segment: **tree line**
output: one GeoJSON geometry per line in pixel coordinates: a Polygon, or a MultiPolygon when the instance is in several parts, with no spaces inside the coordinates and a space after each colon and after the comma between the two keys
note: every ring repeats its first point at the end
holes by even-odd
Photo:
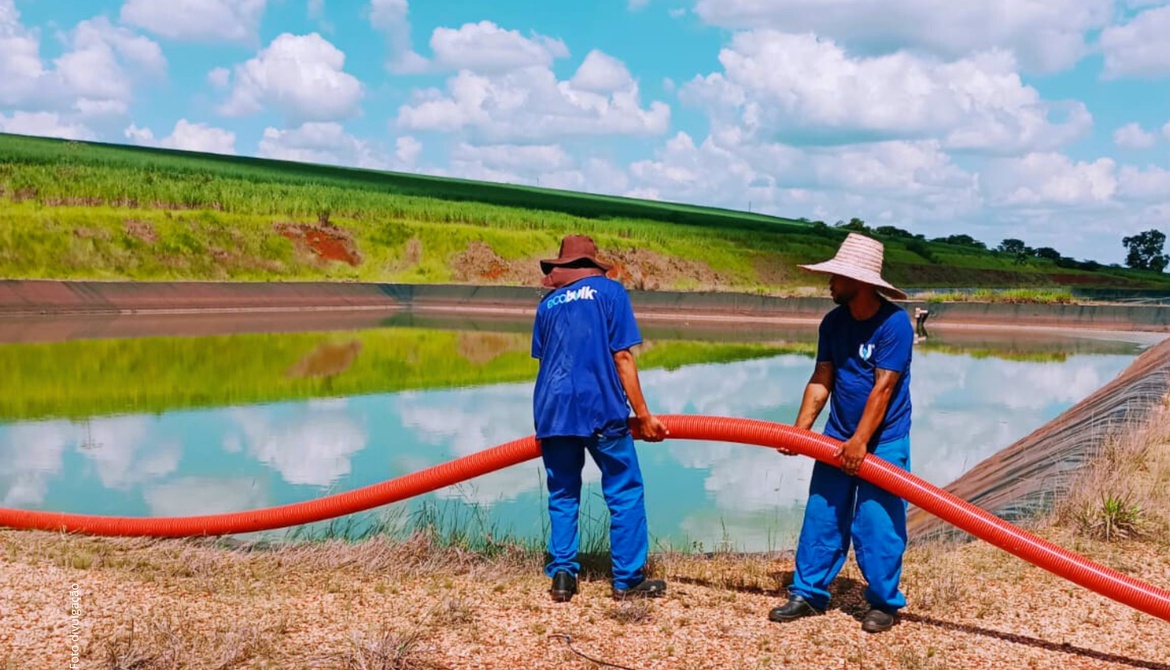
{"type": "MultiPolygon", "coordinates": [[[[979,250],[1011,257],[1016,264],[1025,264],[1032,259],[1049,260],[1059,267],[1092,271],[1100,269],[1103,265],[1095,260],[1079,260],[1065,256],[1052,247],[1033,248],[1018,238],[1005,238],[993,249],[969,235],[960,234],[931,238],[893,226],[869,227],[862,219],[855,217],[846,222],[842,220],[830,227],[822,221],[801,220],[812,224],[815,231],[826,233],[840,231],[857,232],[877,237],[899,239],[907,249],[930,261],[934,261],[930,245],[939,243],[979,250]]],[[[1170,264],[1170,255],[1163,252],[1167,235],[1156,229],[1151,229],[1122,239],[1122,243],[1127,251],[1125,266],[1131,269],[1162,273],[1170,264]]],[[[1110,267],[1121,267],[1113,263],[1110,267]]]]}

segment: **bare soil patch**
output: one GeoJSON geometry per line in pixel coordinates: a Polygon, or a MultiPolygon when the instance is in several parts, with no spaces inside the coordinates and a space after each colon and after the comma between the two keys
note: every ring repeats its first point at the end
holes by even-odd
{"type": "Polygon", "coordinates": [[[157,233],[153,226],[149,222],[133,219],[129,219],[124,222],[124,227],[126,234],[147,244],[151,245],[157,242],[159,238],[157,233]]]}
{"type": "Polygon", "coordinates": [[[607,275],[637,290],[648,290],[669,289],[681,280],[704,289],[713,289],[728,283],[725,277],[714,271],[705,263],[668,256],[644,249],[605,251],[601,257],[602,261],[614,264],[607,275]]]}
{"type": "Polygon", "coordinates": [[[326,221],[315,224],[275,223],[273,227],[275,231],[306,249],[316,258],[322,261],[338,261],[354,266],[361,265],[362,257],[352,237],[349,232],[326,221]]]}
{"type": "Polygon", "coordinates": [[[112,236],[108,230],[104,228],[78,227],[73,230],[74,236],[79,239],[94,239],[104,241],[110,240],[112,236]]]}
{"type": "Polygon", "coordinates": [[[408,267],[415,266],[421,262],[423,251],[423,245],[421,240],[416,236],[410,239],[406,245],[403,260],[408,267]]]}
{"type": "Polygon", "coordinates": [[[485,242],[477,240],[470,243],[466,250],[453,257],[450,264],[454,278],[458,281],[467,281],[481,283],[538,286],[542,275],[537,261],[533,260],[509,261],[500,256],[485,242]]]}

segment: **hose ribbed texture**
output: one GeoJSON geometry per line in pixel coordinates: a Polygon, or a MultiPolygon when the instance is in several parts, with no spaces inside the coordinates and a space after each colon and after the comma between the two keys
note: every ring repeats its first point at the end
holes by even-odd
{"type": "MultiPolygon", "coordinates": [[[[82,515],[0,508],[0,526],[101,535],[175,537],[245,533],[299,525],[355,513],[417,496],[538,457],[540,453],[537,441],[529,436],[389,481],[311,501],[251,511],[199,516],[146,518],[82,515]]],[[[1170,593],[1098,564],[1017,527],[871,454],[863,460],[858,476],[973,535],[1047,571],[1142,612],[1170,621],[1170,593]]],[[[839,467],[839,460],[834,455],[841,442],[819,434],[778,423],[716,416],[668,415],[659,417],[668,426],[670,439],[718,441],[783,448],[839,467]]]]}

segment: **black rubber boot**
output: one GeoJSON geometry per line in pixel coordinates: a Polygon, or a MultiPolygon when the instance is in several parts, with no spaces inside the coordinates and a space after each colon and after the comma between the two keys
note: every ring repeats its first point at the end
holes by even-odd
{"type": "Polygon", "coordinates": [[[578,591],[577,579],[566,571],[557,571],[553,577],[550,592],[553,600],[557,602],[568,602],[578,591]]]}
{"type": "Polygon", "coordinates": [[[627,589],[612,588],[612,597],[620,600],[630,598],[649,598],[658,597],[664,595],[666,590],[666,583],[664,580],[646,579],[627,589]]]}
{"type": "Polygon", "coordinates": [[[772,609],[769,614],[769,620],[776,622],[786,622],[798,619],[804,617],[822,614],[822,612],[814,607],[806,600],[800,596],[794,595],[789,597],[788,601],[783,605],[772,609]]]}

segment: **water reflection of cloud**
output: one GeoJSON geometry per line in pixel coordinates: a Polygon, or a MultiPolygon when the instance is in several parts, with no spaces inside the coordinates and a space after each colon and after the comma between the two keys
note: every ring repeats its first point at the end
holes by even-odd
{"type": "Polygon", "coordinates": [[[686,366],[675,370],[648,370],[641,373],[644,391],[653,412],[664,414],[696,414],[749,416],[755,410],[777,407],[792,402],[794,382],[799,379],[800,387],[795,393],[800,394],[811,370],[811,362],[807,356],[785,355],[767,359],[759,359],[734,363],[686,366]]]}
{"type": "MultiPolygon", "coordinates": [[[[462,457],[491,447],[533,434],[532,402],[533,384],[525,383],[432,392],[411,392],[397,394],[390,400],[405,428],[412,431],[421,443],[435,446],[424,467],[452,458],[462,457]]],[[[436,491],[436,496],[484,505],[515,499],[526,493],[542,490],[544,486],[543,467],[535,461],[487,474],[460,485],[436,491]]],[[[582,474],[585,482],[600,480],[600,473],[588,457],[582,474]]],[[[400,457],[397,465],[407,472],[419,469],[420,459],[416,457],[400,457]]]]}
{"type": "Polygon", "coordinates": [[[152,516],[182,516],[216,514],[257,509],[268,505],[266,493],[255,479],[249,478],[182,477],[168,482],[151,486],[143,492],[152,516]]]}
{"type": "Polygon", "coordinates": [[[149,420],[143,416],[123,416],[90,419],[87,438],[94,445],[81,452],[93,463],[102,484],[109,489],[124,490],[166,476],[177,469],[182,451],[181,445],[173,441],[151,441],[149,420]]]}
{"type": "Polygon", "coordinates": [[[4,439],[0,443],[0,461],[5,465],[0,471],[0,489],[3,493],[3,505],[14,507],[34,507],[42,504],[48,492],[49,481],[61,473],[64,463],[63,457],[67,448],[80,440],[80,433],[77,426],[67,421],[53,421],[41,423],[19,424],[3,428],[4,439]]]}
{"type": "MultiPolygon", "coordinates": [[[[1132,360],[1125,356],[1075,356],[1058,365],[947,355],[917,354],[911,379],[914,409],[912,436],[912,471],[934,484],[945,485],[990,455],[1032,431],[1107,382],[1132,360]]],[[[812,364],[807,358],[793,356],[724,365],[687,367],[664,375],[647,374],[647,395],[652,394],[672,412],[689,413],[708,408],[704,413],[744,416],[770,414],[782,423],[792,423],[812,364]]],[[[667,453],[682,467],[707,470],[704,485],[708,498],[719,509],[734,513],[762,511],[771,507],[803,504],[813,461],[805,458],[784,459],[769,451],[743,445],[699,442],[668,442],[667,453]]],[[[819,424],[827,418],[827,407],[819,424]]]]}
{"type": "MultiPolygon", "coordinates": [[[[361,450],[367,445],[367,431],[340,407],[307,407],[293,417],[274,416],[273,412],[264,408],[233,408],[230,413],[243,433],[242,442],[248,454],[279,472],[284,480],[291,484],[327,486],[351,472],[351,456],[361,450]]],[[[231,449],[234,436],[230,435],[224,439],[225,449],[231,449]]]]}

